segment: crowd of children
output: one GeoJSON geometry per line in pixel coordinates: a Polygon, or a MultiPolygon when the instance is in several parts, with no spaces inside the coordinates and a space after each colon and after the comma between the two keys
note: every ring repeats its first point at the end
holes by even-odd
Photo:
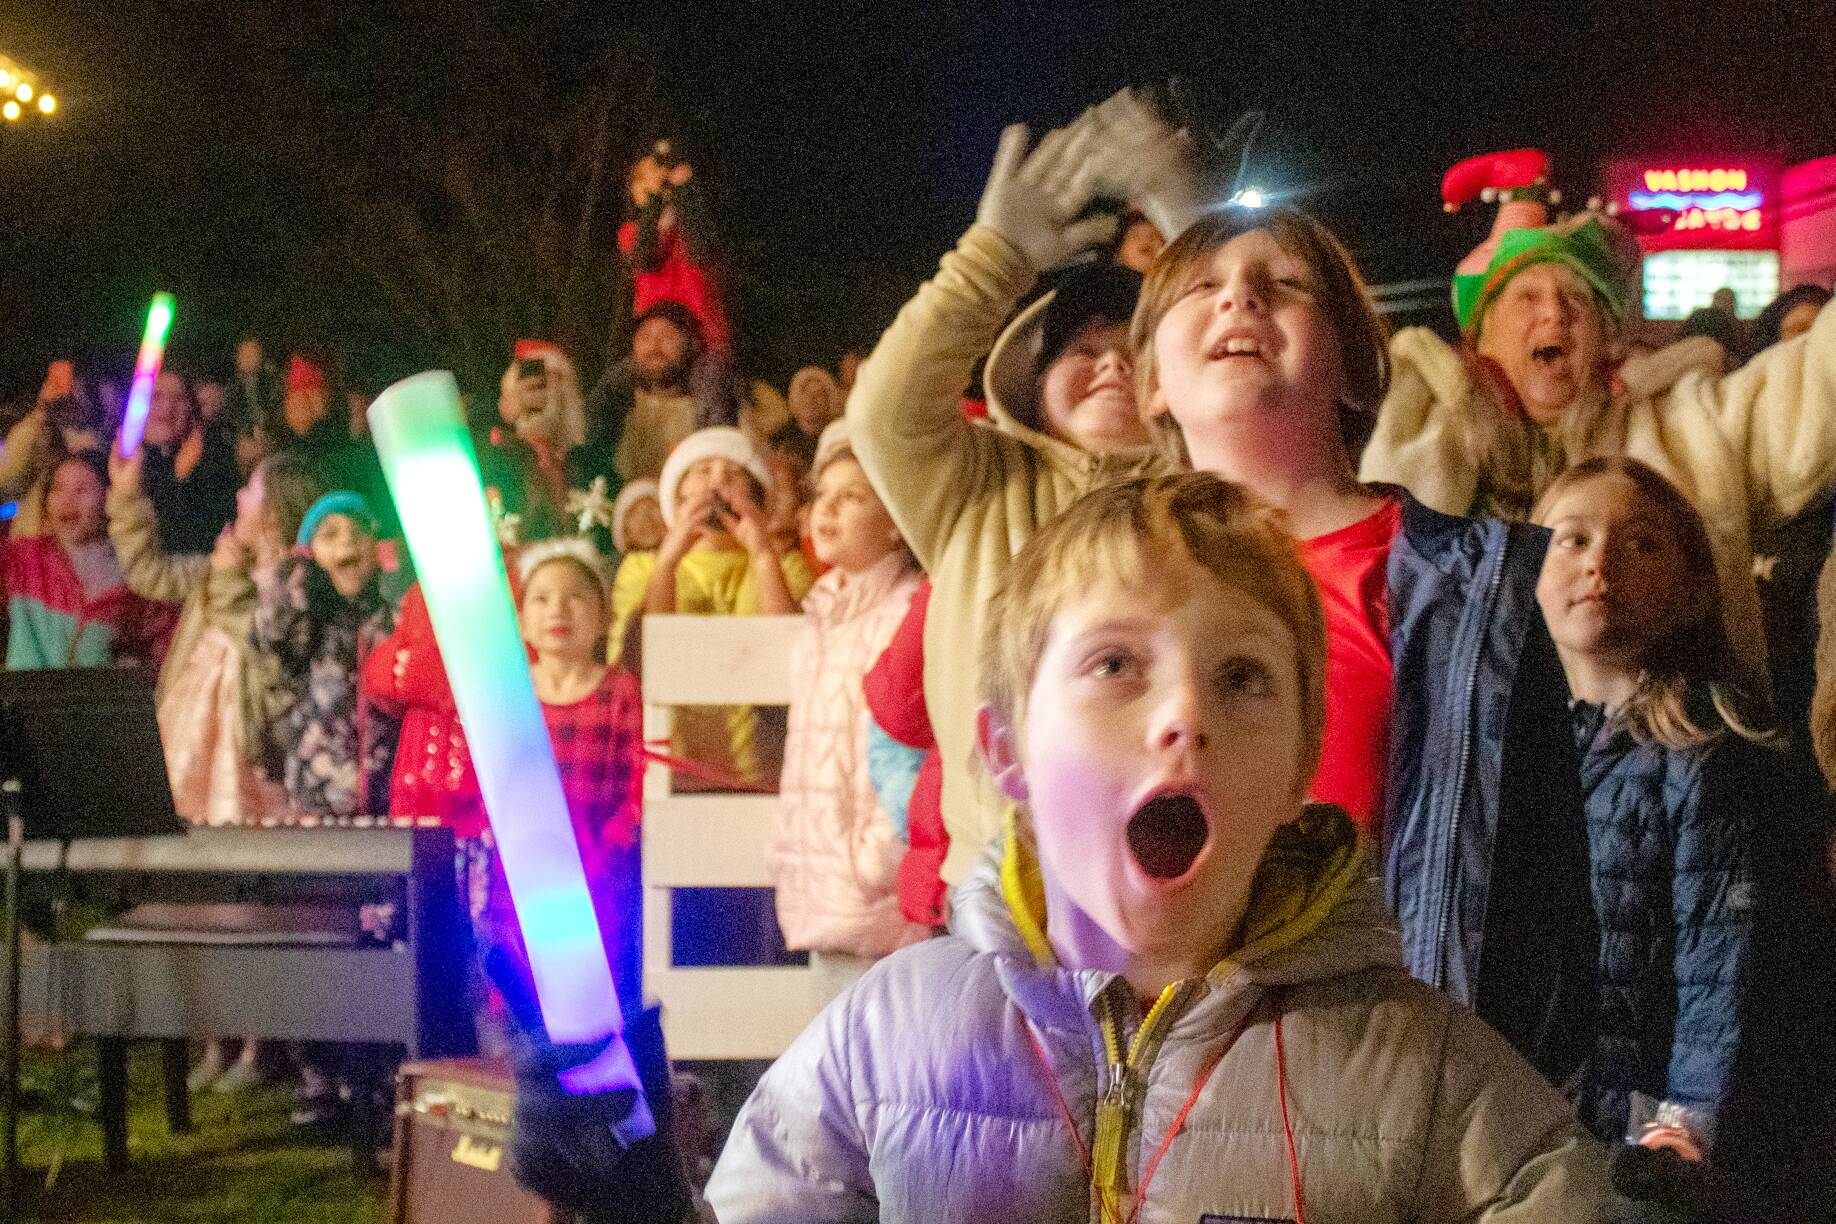
{"type": "MultiPolygon", "coordinates": [[[[1825,1092],[1830,894],[1827,794],[1793,728],[1836,721],[1775,708],[1752,578],[1753,534],[1836,486],[1836,314],[1805,294],[1777,342],[1729,374],[1699,338],[1623,364],[1630,254],[1613,219],[1513,207],[1455,280],[1461,343],[1385,328],[1346,247],[1294,208],[1214,208],[1218,156],[1127,90],[1033,147],[1024,127],[1004,132],[976,219],[854,372],[799,371],[781,422],[726,371],[721,410],[688,367],[726,358],[727,320],[696,271],[689,170],[657,152],[640,164],[626,249],[647,279],[625,381],[588,397],[554,345],[519,343],[482,454],[533,672],[621,994],[639,1004],[638,841],[646,754],[668,755],[678,786],[778,790],[768,861],[778,930],[834,1002],[758,1085],[698,1206],[722,1220],[1013,1219],[1612,1219],[1624,1193],[1713,1218],[1789,1218],[1836,1203],[1836,1133],[1825,1092]],[[647,616],[800,614],[786,724],[750,708],[682,710],[669,745],[644,745],[639,694],[647,616]],[[598,417],[608,395],[628,399],[624,438],[598,417]],[[1130,200],[1126,227],[1092,204],[1130,200]],[[692,302],[658,289],[688,276],[692,302]]],[[[36,504],[6,546],[10,666],[159,666],[159,717],[179,812],[199,824],[398,816],[447,824],[480,942],[514,946],[517,930],[426,604],[391,550],[377,487],[279,444],[252,466],[207,554],[173,543],[174,490],[234,454],[196,425],[182,378],[169,387],[155,460],[96,457],[81,392],[54,366],[40,406],[0,452],[0,482],[36,504]]],[[[544,1192],[593,1217],[621,1184],[615,1157],[542,1158],[581,1139],[554,1125],[516,1138],[526,1169],[571,1168],[544,1192]]],[[[313,378],[296,370],[283,422],[306,437],[313,378]]]]}

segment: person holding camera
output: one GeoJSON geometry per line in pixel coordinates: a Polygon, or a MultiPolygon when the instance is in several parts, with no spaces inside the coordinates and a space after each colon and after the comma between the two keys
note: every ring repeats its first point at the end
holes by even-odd
{"type": "Polygon", "coordinates": [[[616,240],[633,278],[633,314],[641,316],[659,301],[675,301],[687,306],[699,320],[705,344],[712,351],[724,354],[730,351],[730,330],[714,267],[714,235],[704,198],[690,163],[679,158],[668,140],[662,140],[631,168],[628,184],[634,215],[621,226],[616,240]]]}

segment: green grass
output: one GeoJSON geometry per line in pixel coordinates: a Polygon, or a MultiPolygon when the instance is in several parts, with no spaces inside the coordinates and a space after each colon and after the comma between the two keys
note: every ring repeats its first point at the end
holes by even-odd
{"type": "Polygon", "coordinates": [[[24,1077],[28,1088],[42,1098],[21,1121],[21,1153],[26,1219],[92,1224],[297,1222],[301,1224],[381,1224],[387,1176],[361,1177],[354,1172],[348,1148],[304,1141],[287,1119],[292,1103],[290,1088],[280,1086],[225,1095],[206,1091],[192,1095],[193,1134],[172,1137],[165,1124],[156,1045],[135,1045],[130,1060],[129,1168],[113,1176],[102,1168],[100,1132],[93,1115],[60,1103],[73,1096],[94,1102],[94,1050],[85,1043],[64,1054],[28,1051],[24,1077]]]}

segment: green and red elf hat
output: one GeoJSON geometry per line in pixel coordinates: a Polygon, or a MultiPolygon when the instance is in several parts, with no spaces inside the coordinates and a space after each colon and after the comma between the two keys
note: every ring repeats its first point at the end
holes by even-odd
{"type": "Polygon", "coordinates": [[[1560,193],[1549,189],[1549,160],[1541,150],[1520,149],[1468,158],[1447,171],[1442,187],[1444,206],[1449,213],[1476,199],[1500,204],[1490,237],[1462,262],[1453,278],[1453,309],[1467,342],[1477,344],[1487,310],[1513,277],[1536,264],[1555,262],[1569,266],[1591,286],[1605,311],[1617,322],[1623,321],[1639,259],[1637,243],[1619,222],[1593,209],[1548,224],[1549,206],[1560,202],[1560,193]]]}
{"type": "Polygon", "coordinates": [[[1623,321],[1639,256],[1635,242],[1622,226],[1602,213],[1581,213],[1543,227],[1507,229],[1500,237],[1484,272],[1456,274],[1453,283],[1453,308],[1464,336],[1477,343],[1486,312],[1512,278],[1524,270],[1542,263],[1561,263],[1571,268],[1591,286],[1602,306],[1615,322],[1623,321]]]}

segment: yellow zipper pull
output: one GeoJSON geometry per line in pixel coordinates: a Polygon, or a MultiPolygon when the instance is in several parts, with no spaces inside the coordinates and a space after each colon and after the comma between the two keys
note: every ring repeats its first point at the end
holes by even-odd
{"type": "Polygon", "coordinates": [[[1102,1204],[1101,1219],[1119,1218],[1119,1204],[1127,1188],[1123,1151],[1128,1122],[1128,1073],[1125,1064],[1118,1062],[1110,1064],[1108,1089],[1097,1105],[1095,1132],[1092,1154],[1093,1178],[1102,1204]]]}

